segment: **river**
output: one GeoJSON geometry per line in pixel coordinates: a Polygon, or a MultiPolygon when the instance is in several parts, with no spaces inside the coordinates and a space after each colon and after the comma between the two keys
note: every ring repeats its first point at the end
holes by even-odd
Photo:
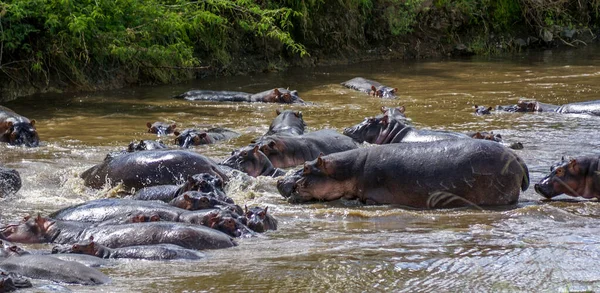
{"type": "MultiPolygon", "coordinates": [[[[306,292],[399,292],[566,291],[575,292],[600,290],[600,205],[597,201],[569,200],[563,195],[553,202],[544,201],[532,188],[561,157],[599,154],[600,117],[546,113],[495,113],[485,116],[474,116],[473,104],[491,106],[513,104],[522,97],[553,104],[592,100],[600,98],[600,47],[591,47],[577,50],[535,52],[506,57],[410,62],[392,60],[311,69],[294,68],[282,73],[257,74],[252,76],[211,78],[170,86],[137,87],[96,93],[48,94],[26,97],[2,104],[36,121],[42,144],[38,149],[0,145],[0,163],[20,171],[24,186],[16,195],[1,199],[0,219],[3,223],[17,221],[27,214],[47,214],[60,208],[104,196],[105,192],[86,188],[78,177],[81,172],[102,161],[107,153],[123,149],[133,140],[154,139],[154,135],[146,133],[146,122],[168,121],[177,123],[177,128],[221,126],[243,133],[241,137],[219,144],[195,147],[195,151],[219,160],[267,131],[276,109],[301,110],[310,132],[329,127],[340,131],[378,113],[381,106],[406,106],[406,115],[416,127],[464,132],[489,131],[501,134],[506,142],[523,142],[524,149],[516,151],[529,167],[532,184],[521,196],[518,205],[499,209],[412,210],[382,206],[363,206],[351,201],[307,204],[288,204],[277,192],[274,179],[262,178],[249,182],[233,181],[226,190],[239,205],[266,206],[279,221],[279,229],[253,238],[240,239],[236,248],[208,251],[206,260],[162,262],[123,260],[101,270],[112,278],[112,283],[98,287],[64,286],[78,292],[160,292],[198,291],[221,292],[237,291],[306,292]],[[257,92],[275,87],[287,87],[298,90],[301,97],[313,104],[300,106],[252,103],[193,102],[169,98],[190,89],[203,89],[257,92]],[[357,75],[399,88],[399,99],[383,100],[342,87],[340,83],[357,75]]],[[[173,147],[173,136],[164,141],[173,147]]],[[[25,246],[47,249],[49,245],[25,246]]]]}

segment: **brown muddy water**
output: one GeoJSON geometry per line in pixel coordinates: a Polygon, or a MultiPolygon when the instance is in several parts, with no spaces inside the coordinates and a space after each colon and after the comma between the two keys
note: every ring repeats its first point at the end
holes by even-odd
{"type": "MultiPolygon", "coordinates": [[[[103,192],[85,188],[77,175],[102,160],[107,153],[125,148],[130,141],[156,138],[146,132],[145,122],[168,121],[177,123],[179,130],[188,127],[221,126],[244,133],[239,139],[215,145],[196,147],[195,151],[220,160],[237,148],[266,132],[277,108],[301,110],[310,131],[326,128],[343,129],[379,112],[381,106],[405,105],[414,125],[423,128],[457,131],[493,131],[509,142],[520,141],[526,148],[517,152],[529,166],[532,183],[538,182],[561,157],[597,154],[600,144],[600,117],[549,113],[527,114],[498,113],[483,117],[473,115],[472,105],[514,104],[521,96],[553,104],[599,99],[600,95],[600,50],[591,48],[563,52],[549,51],[504,58],[432,61],[415,63],[396,61],[371,62],[347,66],[289,70],[289,72],[202,80],[174,86],[140,87],[109,92],[34,96],[2,104],[34,120],[44,144],[38,148],[0,146],[0,160],[4,165],[18,169],[23,179],[23,188],[16,195],[1,200],[0,218],[2,222],[16,221],[28,214],[46,214],[63,207],[103,196],[103,192]],[[194,88],[256,92],[274,87],[297,89],[303,99],[315,104],[302,106],[286,106],[270,104],[195,102],[170,99],[174,95],[194,88]],[[399,99],[383,100],[344,88],[339,83],[356,76],[362,76],[399,88],[399,99]]],[[[595,201],[573,201],[562,195],[562,201],[546,202],[530,188],[522,194],[518,205],[495,210],[466,209],[426,211],[379,206],[362,206],[351,201],[297,205],[288,203],[277,193],[274,179],[262,178],[249,182],[233,181],[226,191],[239,204],[267,206],[279,220],[279,230],[248,239],[240,239],[238,247],[207,252],[207,259],[194,262],[115,261],[115,266],[100,269],[112,278],[112,284],[95,287],[65,286],[76,292],[264,291],[279,292],[397,292],[568,291],[575,292],[600,290],[600,204],[595,201]]],[[[165,142],[174,144],[170,136],[165,142]]]]}

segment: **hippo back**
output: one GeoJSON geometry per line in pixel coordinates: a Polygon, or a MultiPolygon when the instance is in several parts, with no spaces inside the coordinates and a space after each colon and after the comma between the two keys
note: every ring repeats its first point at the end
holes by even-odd
{"type": "Polygon", "coordinates": [[[593,100],[595,101],[590,101],[575,103],[566,104],[559,107],[555,112],[566,114],[587,114],[591,115],[600,116],[600,100],[593,100]]]}

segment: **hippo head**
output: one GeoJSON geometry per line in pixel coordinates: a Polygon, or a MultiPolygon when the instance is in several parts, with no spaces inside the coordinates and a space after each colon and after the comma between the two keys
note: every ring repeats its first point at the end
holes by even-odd
{"type": "Polygon", "coordinates": [[[298,92],[296,90],[290,91],[286,89],[280,88],[275,88],[264,97],[263,100],[264,102],[275,103],[282,103],[286,104],[297,103],[304,103],[304,101],[298,96],[298,92]]]}
{"type": "Polygon", "coordinates": [[[251,145],[242,148],[237,151],[232,152],[232,156],[225,160],[222,164],[230,167],[244,172],[253,177],[257,177],[261,175],[267,171],[273,169],[273,165],[267,156],[260,150],[258,145],[251,145]]]}
{"type": "Polygon", "coordinates": [[[277,230],[277,220],[267,213],[269,207],[262,208],[258,207],[254,207],[249,210],[246,205],[245,210],[245,216],[247,220],[247,224],[248,228],[258,233],[262,233],[268,230],[277,230]]]}
{"type": "Polygon", "coordinates": [[[181,186],[180,190],[180,194],[184,192],[191,191],[197,191],[205,193],[215,192],[216,193],[222,191],[224,186],[222,179],[216,176],[209,174],[205,173],[202,173],[191,176],[188,176],[186,182],[181,186]]]}
{"type": "Polygon", "coordinates": [[[45,237],[52,226],[55,222],[47,218],[43,218],[38,214],[37,218],[28,216],[24,218],[22,222],[18,224],[13,224],[0,228],[0,238],[13,242],[24,243],[41,243],[46,241],[45,237]]]}
{"type": "Polygon", "coordinates": [[[161,220],[160,216],[156,213],[155,213],[136,212],[129,215],[128,214],[128,219],[126,219],[127,224],[128,223],[135,223],[152,222],[156,222],[161,221],[161,220]]]}
{"type": "Polygon", "coordinates": [[[406,110],[404,106],[396,107],[389,107],[381,106],[381,111],[383,115],[387,115],[395,119],[404,119],[406,118],[405,113],[404,115],[405,111],[406,110]]]}
{"type": "Polygon", "coordinates": [[[176,207],[187,210],[194,211],[196,210],[212,208],[214,205],[211,201],[211,197],[214,198],[213,194],[196,191],[186,191],[173,200],[170,204],[176,207]]]}
{"type": "Polygon", "coordinates": [[[337,199],[336,195],[343,194],[354,194],[356,191],[356,183],[352,178],[356,177],[343,173],[350,170],[347,168],[336,168],[332,162],[327,162],[325,157],[320,156],[315,160],[305,163],[303,168],[288,176],[283,179],[278,181],[277,187],[281,194],[288,199],[289,202],[302,202],[311,201],[315,199],[325,200],[325,201],[337,199]]]}
{"type": "Polygon", "coordinates": [[[382,117],[375,117],[365,118],[363,122],[348,128],[344,128],[343,134],[351,138],[360,143],[365,142],[374,143],[380,135],[383,130],[385,126],[383,122],[383,117],[387,120],[388,115],[382,117]]]}
{"type": "Polygon", "coordinates": [[[381,86],[378,88],[374,86],[371,86],[371,89],[370,94],[376,97],[387,98],[396,98],[395,93],[398,92],[398,89],[384,86],[381,86]]]}
{"type": "Polygon", "coordinates": [[[30,122],[20,122],[14,123],[10,121],[6,122],[5,128],[7,129],[3,135],[11,145],[24,145],[28,147],[35,147],[39,146],[39,137],[35,127],[35,120],[31,120],[30,122]]]}
{"type": "Polygon", "coordinates": [[[475,139],[491,140],[492,141],[498,142],[502,142],[502,138],[500,134],[493,134],[493,132],[477,132],[471,135],[471,137],[475,139]]]}
{"type": "Polygon", "coordinates": [[[273,138],[267,138],[265,139],[261,139],[255,143],[259,146],[259,150],[268,158],[273,166],[280,166],[285,165],[286,158],[285,151],[286,147],[283,141],[273,138]]]}
{"type": "Polygon", "coordinates": [[[12,292],[24,288],[31,288],[32,284],[29,280],[18,275],[14,273],[9,273],[2,271],[0,274],[0,292],[12,292]]]}
{"type": "Polygon", "coordinates": [[[30,254],[29,252],[16,245],[13,244],[7,241],[1,241],[0,239],[0,246],[1,244],[0,253],[0,258],[6,258],[14,256],[19,256],[23,255],[30,254]]]}
{"type": "Polygon", "coordinates": [[[563,158],[561,162],[556,164],[550,168],[550,174],[544,178],[537,184],[534,185],[534,188],[537,193],[549,199],[564,193],[565,194],[576,197],[593,198],[598,196],[594,195],[593,192],[588,191],[586,187],[594,183],[592,182],[587,182],[593,180],[593,175],[586,176],[585,169],[576,159],[572,159],[568,162],[563,158]]]}
{"type": "Polygon", "coordinates": [[[491,114],[492,107],[487,107],[474,105],[475,113],[477,115],[486,115],[491,114]]]}
{"type": "Polygon", "coordinates": [[[220,213],[215,216],[210,218],[207,226],[214,229],[218,230],[233,237],[240,237],[242,233],[242,229],[243,225],[236,219],[230,216],[220,213]]]}
{"type": "Polygon", "coordinates": [[[539,103],[535,101],[529,101],[521,100],[517,102],[516,106],[516,112],[535,112],[539,110],[539,103]]]}
{"type": "Polygon", "coordinates": [[[199,130],[193,129],[185,129],[184,131],[180,132],[175,131],[174,134],[176,136],[175,141],[176,144],[183,148],[187,148],[192,145],[200,145],[200,141],[199,137],[198,137],[201,132],[199,130]]]}
{"type": "Polygon", "coordinates": [[[100,247],[94,241],[94,237],[90,235],[89,239],[81,241],[76,243],[71,246],[70,253],[82,254],[93,255],[97,255],[99,251],[100,247]]]}
{"type": "Polygon", "coordinates": [[[176,126],[176,124],[171,124],[163,122],[155,122],[153,123],[147,122],[146,126],[148,127],[148,132],[151,133],[157,134],[159,136],[165,136],[171,133],[175,130],[176,126]]]}

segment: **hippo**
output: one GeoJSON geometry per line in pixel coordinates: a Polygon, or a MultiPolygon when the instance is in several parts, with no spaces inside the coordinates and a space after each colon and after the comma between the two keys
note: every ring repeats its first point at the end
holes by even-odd
{"type": "Polygon", "coordinates": [[[350,80],[340,83],[344,86],[358,91],[364,92],[370,95],[375,97],[388,98],[396,98],[396,93],[399,89],[386,86],[378,82],[370,80],[361,77],[357,77],[350,80]]]}
{"type": "Polygon", "coordinates": [[[0,165],[0,198],[18,192],[22,186],[21,178],[19,172],[13,169],[2,167],[0,165]]]}
{"type": "Polygon", "coordinates": [[[168,147],[161,142],[163,141],[144,140],[140,140],[140,142],[136,144],[135,142],[132,142],[128,145],[127,152],[132,152],[150,150],[166,149],[168,147]]]}
{"type": "Polygon", "coordinates": [[[39,136],[36,130],[35,125],[36,121],[27,118],[16,113],[12,110],[6,107],[0,106],[0,142],[5,142],[11,145],[24,145],[28,147],[35,147],[39,146],[39,136]]]}
{"type": "Polygon", "coordinates": [[[205,131],[198,130],[194,129],[186,129],[180,133],[181,132],[173,132],[176,136],[175,141],[176,144],[183,148],[187,148],[191,145],[197,146],[198,145],[212,144],[220,141],[227,140],[239,137],[241,135],[234,131],[222,128],[212,128],[205,131]]]}
{"type": "Polygon", "coordinates": [[[514,112],[555,112],[560,106],[549,104],[543,103],[532,100],[519,100],[516,105],[498,106],[496,108],[497,111],[514,112]]]}
{"type": "Polygon", "coordinates": [[[139,211],[135,211],[103,221],[98,223],[92,226],[97,226],[116,225],[132,223],[153,222],[161,221],[160,215],[155,212],[139,211]]]}
{"type": "Polygon", "coordinates": [[[470,206],[488,206],[509,205],[517,203],[521,190],[527,190],[529,183],[529,174],[527,166],[513,151],[497,143],[483,140],[464,139],[405,144],[392,144],[354,150],[323,156],[307,163],[293,174],[277,182],[277,187],[281,194],[291,202],[302,202],[318,200],[329,201],[342,198],[355,199],[367,204],[390,204],[418,208],[448,208],[470,206]]]}
{"type": "Polygon", "coordinates": [[[177,221],[178,216],[184,211],[171,206],[165,202],[157,201],[148,201],[125,199],[97,199],[80,204],[67,207],[50,214],[50,218],[63,221],[72,221],[96,223],[105,221],[113,218],[135,213],[157,214],[161,220],[169,221],[177,221]]]}
{"type": "Polygon", "coordinates": [[[148,131],[146,132],[156,134],[160,137],[161,136],[166,136],[169,134],[173,133],[176,127],[176,124],[172,124],[164,122],[155,122],[153,123],[147,122],[146,127],[147,125],[148,131]]]}
{"type": "Polygon", "coordinates": [[[285,168],[295,166],[316,158],[322,153],[329,154],[358,148],[356,143],[350,138],[330,129],[324,129],[299,136],[284,134],[280,134],[261,137],[254,142],[267,157],[275,168],[285,168]]]}
{"type": "Polygon", "coordinates": [[[276,88],[271,90],[267,90],[259,93],[253,94],[243,92],[227,91],[197,90],[189,91],[173,97],[173,98],[182,99],[193,101],[207,101],[230,102],[253,102],[276,103],[282,103],[289,104],[293,103],[302,104],[306,104],[298,95],[297,90],[289,91],[288,89],[280,88],[276,88]]]}
{"type": "Polygon", "coordinates": [[[5,240],[3,241],[0,240],[0,261],[3,259],[16,256],[21,256],[26,254],[30,254],[29,252],[16,245],[5,240]]]}
{"type": "Polygon", "coordinates": [[[132,198],[138,200],[160,200],[166,202],[168,202],[187,191],[199,191],[208,193],[210,192],[215,194],[221,200],[228,203],[234,203],[232,199],[227,196],[224,191],[224,183],[220,178],[206,173],[202,173],[200,174],[196,174],[188,177],[186,181],[180,185],[162,185],[142,188],[135,193],[132,198]]]}
{"type": "Polygon", "coordinates": [[[148,151],[128,153],[115,157],[108,158],[101,163],[86,170],[81,175],[85,185],[94,188],[100,188],[107,183],[115,187],[120,181],[126,189],[132,188],[139,189],[148,186],[176,184],[184,180],[188,176],[200,173],[206,173],[220,177],[225,182],[228,180],[226,175],[222,172],[214,161],[202,155],[196,153],[183,150],[150,150],[148,151]]]}
{"type": "Polygon", "coordinates": [[[258,233],[262,233],[268,230],[277,230],[278,221],[271,215],[267,213],[268,207],[263,208],[259,207],[253,207],[249,209],[245,206],[245,216],[247,219],[247,224],[248,228],[258,233]]]}
{"type": "Polygon", "coordinates": [[[0,269],[21,275],[31,278],[49,280],[57,282],[85,285],[95,285],[104,284],[110,282],[110,278],[105,275],[96,269],[88,267],[77,262],[65,261],[46,255],[24,255],[17,257],[12,257],[0,262],[0,269]]]}
{"type": "Polygon", "coordinates": [[[555,110],[557,113],[568,114],[587,114],[591,115],[600,116],[600,100],[593,100],[595,101],[590,101],[566,104],[559,107],[555,110]]]}
{"type": "Polygon", "coordinates": [[[168,204],[181,209],[193,211],[194,210],[207,209],[212,208],[218,205],[227,205],[227,203],[218,199],[218,196],[211,192],[208,193],[196,191],[187,191],[171,200],[168,204]]]}
{"type": "Polygon", "coordinates": [[[5,292],[11,292],[20,289],[29,288],[33,287],[30,281],[16,274],[12,273],[2,272],[0,270],[0,292],[4,293],[5,292]]]}
{"type": "Polygon", "coordinates": [[[69,244],[93,237],[97,243],[112,248],[140,245],[163,244],[175,244],[185,248],[199,250],[225,248],[232,247],[237,245],[229,236],[216,230],[201,226],[172,222],[148,222],[101,226],[92,226],[88,223],[72,222],[55,220],[38,216],[34,221],[29,220],[17,225],[10,225],[0,230],[0,238],[10,241],[25,243],[48,243],[69,244]]]}
{"type": "Polygon", "coordinates": [[[267,156],[260,150],[258,145],[251,145],[232,152],[232,155],[220,164],[244,172],[253,177],[264,176],[277,177],[282,176],[286,173],[279,168],[275,168],[267,156]]]}
{"type": "Polygon", "coordinates": [[[537,193],[549,199],[564,193],[570,196],[588,198],[596,198],[600,199],[600,165],[599,163],[600,157],[596,156],[582,156],[567,161],[563,158],[561,162],[551,167],[551,173],[534,185],[534,188],[537,193]]]}
{"type": "Polygon", "coordinates": [[[271,135],[281,133],[296,135],[300,135],[304,134],[306,125],[302,117],[302,112],[298,111],[287,110],[283,111],[277,109],[276,112],[277,116],[270,125],[269,129],[265,135],[271,135]]]}
{"type": "Polygon", "coordinates": [[[180,222],[206,226],[220,231],[233,237],[241,237],[247,235],[251,235],[254,233],[246,226],[247,222],[246,217],[239,214],[235,211],[224,209],[206,209],[202,210],[197,210],[183,213],[180,218],[180,222]]]}
{"type": "Polygon", "coordinates": [[[403,120],[400,120],[388,115],[382,115],[384,116],[367,118],[362,122],[354,126],[345,129],[343,133],[347,136],[360,143],[365,142],[376,144],[385,144],[405,142],[425,142],[441,140],[458,139],[465,139],[470,137],[464,134],[446,131],[423,130],[419,130],[405,124],[403,120]]]}
{"type": "Polygon", "coordinates": [[[126,258],[152,260],[172,260],[177,259],[196,260],[205,258],[204,253],[184,248],[183,247],[171,244],[165,244],[149,245],[124,247],[112,249],[95,242],[93,237],[88,238],[90,239],[73,244],[67,252],[90,255],[106,259],[126,258]]]}
{"type": "Polygon", "coordinates": [[[523,144],[521,142],[507,143],[504,142],[501,135],[499,134],[495,134],[492,132],[473,132],[471,133],[467,133],[467,137],[468,136],[474,139],[482,139],[497,142],[507,147],[512,149],[519,150],[524,148],[523,144]]]}
{"type": "Polygon", "coordinates": [[[491,114],[492,108],[493,107],[488,107],[475,105],[474,104],[475,114],[479,116],[483,115],[487,115],[491,114]]]}

